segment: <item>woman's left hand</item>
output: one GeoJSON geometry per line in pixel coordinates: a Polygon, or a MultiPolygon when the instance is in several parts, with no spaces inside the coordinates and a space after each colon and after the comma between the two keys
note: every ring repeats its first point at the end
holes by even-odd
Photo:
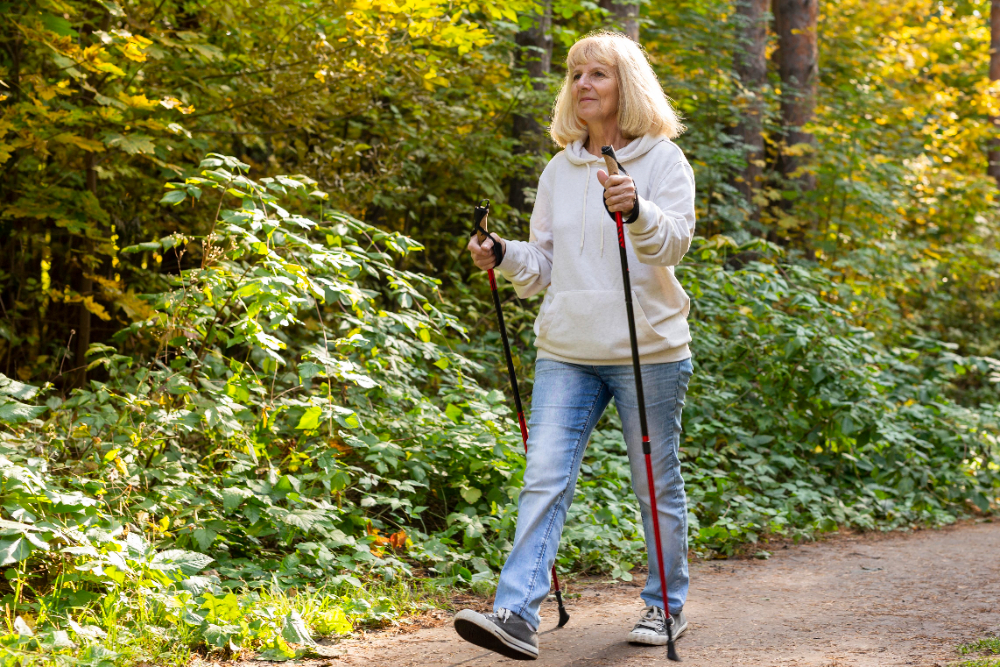
{"type": "Polygon", "coordinates": [[[634,183],[630,176],[619,174],[610,176],[603,170],[599,170],[597,174],[598,180],[605,189],[604,196],[606,206],[611,213],[620,212],[627,218],[631,213],[636,201],[636,191],[634,183]]]}

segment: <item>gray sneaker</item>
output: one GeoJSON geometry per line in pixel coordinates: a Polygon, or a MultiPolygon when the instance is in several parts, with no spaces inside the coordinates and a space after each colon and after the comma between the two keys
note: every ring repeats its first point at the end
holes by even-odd
{"type": "Polygon", "coordinates": [[[538,656],[538,643],[536,630],[520,617],[507,609],[500,609],[495,613],[483,614],[465,608],[455,616],[454,623],[455,629],[462,638],[471,643],[516,660],[535,660],[538,656]]]}
{"type": "MultiPolygon", "coordinates": [[[[628,642],[633,644],[654,645],[660,646],[666,645],[668,640],[665,622],[666,615],[663,609],[655,606],[650,606],[645,608],[638,622],[628,636],[628,642]]],[[[677,640],[687,629],[687,620],[682,610],[676,614],[671,614],[672,621],[673,639],[677,640]]]]}

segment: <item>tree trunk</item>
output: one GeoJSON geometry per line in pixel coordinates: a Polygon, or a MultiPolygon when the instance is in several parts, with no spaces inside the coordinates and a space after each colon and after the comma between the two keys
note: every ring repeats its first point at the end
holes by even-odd
{"type": "Polygon", "coordinates": [[[815,189],[815,175],[799,171],[809,162],[808,150],[803,151],[801,145],[813,146],[815,141],[813,136],[802,129],[812,119],[815,107],[818,63],[817,28],[818,0],[774,0],[773,9],[779,42],[777,54],[781,81],[781,109],[785,135],[785,145],[779,162],[781,171],[786,176],[796,180],[803,191],[815,189]]]}
{"type": "MultiPolygon", "coordinates": [[[[77,335],[76,361],[78,369],[74,379],[76,386],[83,387],[87,381],[86,354],[91,342],[92,315],[85,302],[81,301],[79,307],[77,335]]],[[[78,292],[82,297],[93,296],[94,289],[93,280],[88,274],[87,259],[91,257],[94,250],[93,242],[87,237],[83,244],[81,255],[79,287],[78,292]]],[[[97,184],[96,153],[88,152],[85,157],[85,187],[97,199],[98,188],[97,184]]],[[[104,11],[100,26],[101,31],[106,32],[110,26],[111,14],[104,11]]],[[[86,26],[84,32],[88,42],[92,34],[91,28],[86,26]]],[[[90,129],[85,135],[88,140],[93,138],[94,130],[90,129]]],[[[97,94],[92,90],[84,93],[92,98],[97,94]]]]}
{"type": "MultiPolygon", "coordinates": [[[[534,16],[532,27],[517,34],[516,41],[518,45],[517,58],[517,65],[524,68],[532,80],[533,93],[543,93],[547,90],[546,79],[551,70],[551,65],[553,42],[551,34],[551,2],[545,1],[541,13],[534,16]]],[[[518,113],[513,115],[513,136],[518,142],[515,152],[520,153],[539,154],[544,147],[544,126],[539,122],[536,104],[531,100],[525,106],[528,113],[518,113]]],[[[509,202],[512,207],[524,213],[529,213],[532,207],[524,193],[525,188],[534,186],[534,170],[516,173],[511,181],[509,202]]]]}
{"type": "MultiPolygon", "coordinates": [[[[990,67],[989,74],[991,82],[1000,80],[1000,0],[992,0],[991,7],[991,26],[990,67]]],[[[990,139],[988,155],[988,175],[992,176],[1000,187],[1000,136],[995,135],[1000,132],[1000,117],[994,115],[990,120],[995,136],[990,139]]]]}
{"type": "Polygon", "coordinates": [[[734,69],[742,88],[742,96],[746,101],[734,133],[737,139],[743,143],[745,148],[744,157],[746,164],[735,184],[745,199],[752,219],[759,220],[760,207],[753,203],[754,193],[758,187],[763,171],[760,163],[764,157],[764,141],[762,133],[763,100],[762,89],[767,79],[766,47],[767,43],[767,17],[769,0],[736,0],[736,46],[734,52],[734,69]]]}
{"type": "Polygon", "coordinates": [[[626,0],[600,0],[600,7],[612,13],[614,25],[635,42],[639,43],[639,25],[638,21],[639,11],[639,3],[626,0]]]}
{"type": "MultiPolygon", "coordinates": [[[[86,359],[86,353],[90,346],[92,314],[82,300],[79,305],[76,356],[77,371],[75,375],[75,386],[84,387],[87,378],[86,359]]],[[[92,252],[93,244],[88,238],[83,245],[83,251],[81,255],[79,294],[84,297],[93,296],[93,279],[87,275],[89,270],[86,260],[92,252]]],[[[96,196],[97,190],[96,153],[91,153],[86,154],[85,163],[85,181],[87,190],[96,196]]],[[[93,133],[88,131],[87,138],[89,139],[93,133]]]]}

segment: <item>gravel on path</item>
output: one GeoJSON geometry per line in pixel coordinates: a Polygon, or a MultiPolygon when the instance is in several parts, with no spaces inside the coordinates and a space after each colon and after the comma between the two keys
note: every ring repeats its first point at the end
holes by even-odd
{"type": "MultiPolygon", "coordinates": [[[[691,565],[691,587],[686,607],[690,630],[676,643],[685,665],[705,667],[751,666],[756,667],[946,667],[962,660],[956,646],[990,636],[1000,636],[1000,522],[985,521],[907,533],[837,535],[817,543],[778,548],[770,559],[696,562],[691,565]]],[[[644,577],[630,583],[570,582],[567,606],[572,618],[566,628],[556,629],[557,612],[554,602],[543,605],[539,660],[529,663],[539,667],[667,667],[665,648],[630,646],[625,639],[643,606],[639,595],[644,577]]],[[[516,663],[463,642],[452,629],[450,613],[438,609],[392,629],[320,647],[326,657],[282,663],[282,667],[491,667],[516,663]]],[[[267,662],[249,659],[223,663],[195,658],[188,667],[263,667],[267,662]]],[[[489,600],[465,596],[463,603],[488,612],[489,600]]]]}
{"type": "MultiPolygon", "coordinates": [[[[1000,523],[985,522],[910,533],[847,535],[820,542],[778,549],[769,560],[693,562],[690,593],[686,607],[690,628],[676,645],[685,664],[710,667],[734,665],[816,667],[922,666],[945,665],[960,659],[955,646],[1000,632],[1000,523]]],[[[629,646],[625,639],[641,608],[639,581],[627,585],[571,584],[569,591],[580,595],[569,601],[570,624],[557,630],[555,604],[544,604],[537,667],[612,667],[669,665],[663,648],[629,646]]],[[[336,657],[298,663],[312,667],[488,667],[515,663],[462,641],[452,629],[449,616],[439,613],[439,625],[408,633],[374,635],[338,644],[336,657]]]]}

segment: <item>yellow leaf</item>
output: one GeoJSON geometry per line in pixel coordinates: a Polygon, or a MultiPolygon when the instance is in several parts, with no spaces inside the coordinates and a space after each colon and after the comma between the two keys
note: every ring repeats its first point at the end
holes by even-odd
{"type": "Polygon", "coordinates": [[[118,99],[127,105],[136,108],[148,110],[153,108],[157,105],[157,101],[151,101],[143,94],[132,96],[128,95],[121,91],[118,95],[118,99]]]}
{"type": "Polygon", "coordinates": [[[102,305],[97,303],[92,296],[87,296],[82,299],[85,308],[90,312],[105,321],[109,321],[111,319],[110,315],[102,305]]]}
{"type": "Polygon", "coordinates": [[[128,59],[138,62],[145,62],[147,57],[144,51],[146,44],[142,43],[150,41],[133,36],[128,38],[127,42],[124,46],[119,47],[128,59]]]}
{"type": "Polygon", "coordinates": [[[120,68],[112,63],[99,61],[94,63],[94,68],[99,71],[107,72],[119,76],[124,76],[125,72],[120,68]]]}
{"type": "Polygon", "coordinates": [[[53,141],[61,143],[70,144],[89,152],[102,152],[105,150],[104,145],[100,142],[95,140],[89,139],[68,133],[62,133],[53,138],[53,141]]]}
{"type": "Polygon", "coordinates": [[[181,101],[174,97],[169,97],[161,100],[159,103],[163,106],[169,109],[175,108],[183,114],[191,114],[194,110],[194,106],[189,106],[185,107],[181,101]]]}

